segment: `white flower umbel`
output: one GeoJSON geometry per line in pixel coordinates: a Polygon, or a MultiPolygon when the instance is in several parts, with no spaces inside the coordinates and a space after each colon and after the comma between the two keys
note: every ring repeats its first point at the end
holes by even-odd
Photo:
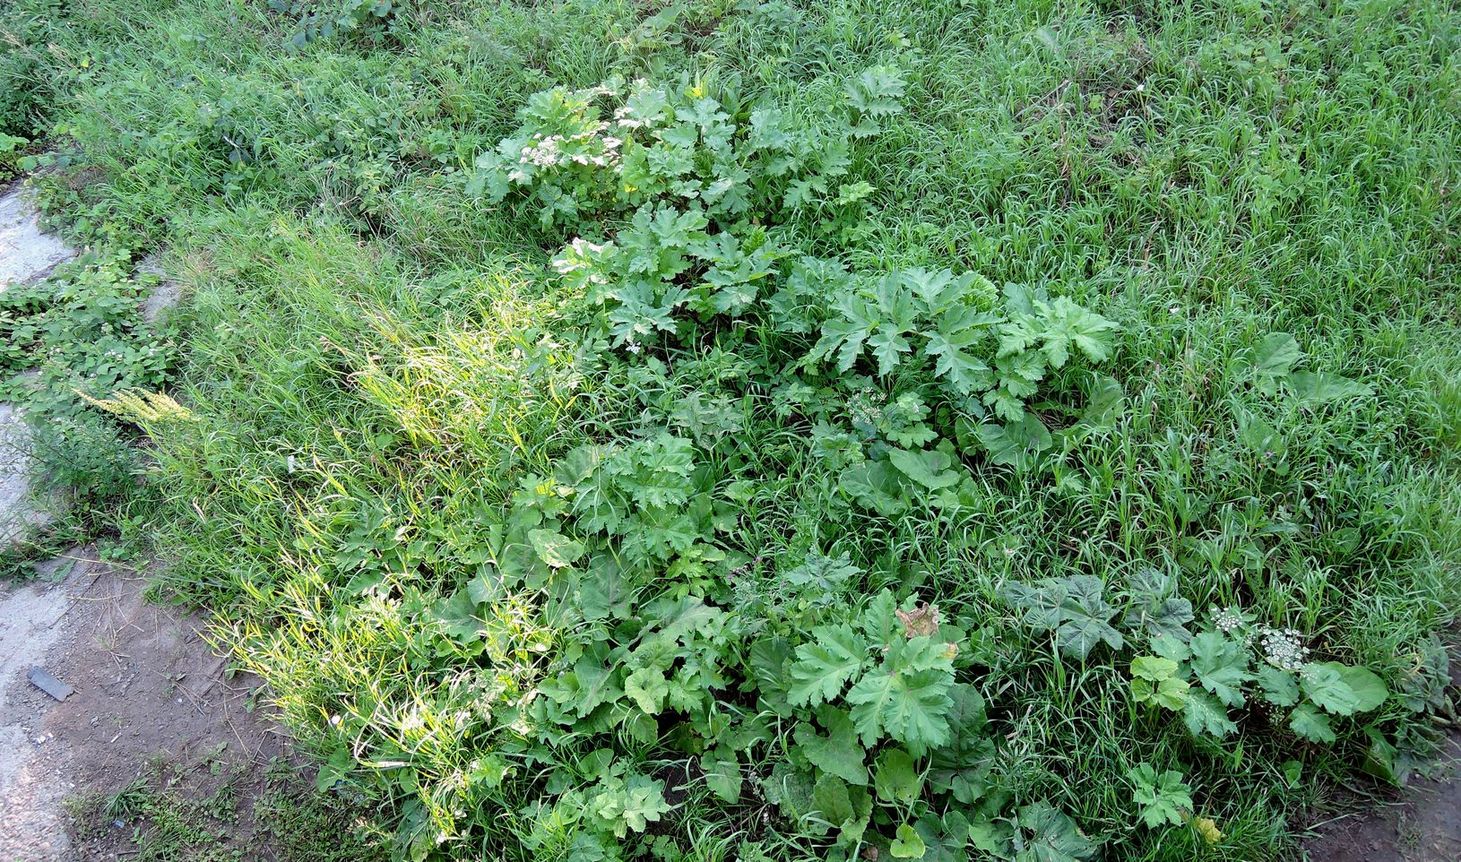
{"type": "Polygon", "coordinates": [[[1304,666],[1310,651],[1303,644],[1302,635],[1294,629],[1276,629],[1264,627],[1260,635],[1260,643],[1265,659],[1274,666],[1288,671],[1300,671],[1304,666]]]}

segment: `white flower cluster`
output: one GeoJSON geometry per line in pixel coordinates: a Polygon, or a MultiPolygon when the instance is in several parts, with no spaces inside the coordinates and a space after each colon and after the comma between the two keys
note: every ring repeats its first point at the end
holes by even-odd
{"type": "Polygon", "coordinates": [[[1217,612],[1213,619],[1215,627],[1220,631],[1226,634],[1230,634],[1241,628],[1245,621],[1240,610],[1234,607],[1228,607],[1217,612]]]}
{"type": "Polygon", "coordinates": [[[519,162],[526,164],[531,164],[541,167],[548,167],[555,166],[559,159],[559,136],[551,136],[538,140],[534,145],[523,146],[519,162]]]}
{"type": "Polygon", "coordinates": [[[848,400],[847,406],[848,414],[853,423],[874,426],[882,416],[882,406],[884,398],[881,393],[869,387],[855,392],[848,400]]]}
{"type": "Polygon", "coordinates": [[[581,165],[607,166],[617,161],[619,148],[623,142],[620,138],[609,136],[598,138],[599,134],[608,129],[608,124],[602,122],[581,133],[571,136],[552,135],[545,137],[535,136],[535,142],[520,148],[519,164],[529,164],[539,167],[551,167],[571,162],[581,165]]]}
{"type": "Polygon", "coordinates": [[[1283,670],[1298,671],[1303,668],[1310,651],[1302,642],[1302,635],[1294,629],[1276,629],[1264,627],[1260,635],[1260,644],[1267,662],[1283,670]]]}

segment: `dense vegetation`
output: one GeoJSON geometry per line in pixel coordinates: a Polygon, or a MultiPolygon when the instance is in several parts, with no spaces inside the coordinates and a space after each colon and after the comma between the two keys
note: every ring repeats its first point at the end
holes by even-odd
{"type": "MultiPolygon", "coordinates": [[[[145,428],[157,459],[144,490],[116,493],[126,531],[156,531],[170,593],[214,609],[219,638],[268,682],[294,731],[321,754],[320,785],[380,801],[401,859],[1151,859],[1292,857],[1309,805],[1359,770],[1395,783],[1436,746],[1433,712],[1447,708],[1444,635],[1461,592],[1461,322],[1455,297],[1461,128],[1460,14],[1447,2],[891,2],[262,2],[16,2],[0,15],[7,86],[0,130],[29,143],[46,202],[109,256],[71,281],[117,287],[106,264],[158,247],[190,295],[176,369],[151,356],[97,386],[85,361],[63,364],[91,401],[51,397],[39,416],[87,424],[51,462],[106,465],[86,448],[118,440],[110,415],[145,428]]],[[[64,317],[54,284],[28,297],[24,315],[64,317]]]]}

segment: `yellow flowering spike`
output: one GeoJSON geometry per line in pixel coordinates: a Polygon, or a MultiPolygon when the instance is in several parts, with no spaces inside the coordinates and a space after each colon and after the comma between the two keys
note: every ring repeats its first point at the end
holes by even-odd
{"type": "Polygon", "coordinates": [[[116,392],[111,398],[101,399],[93,398],[78,391],[78,395],[97,408],[137,424],[159,423],[169,421],[188,421],[196,418],[191,411],[164,393],[135,389],[116,392]]]}

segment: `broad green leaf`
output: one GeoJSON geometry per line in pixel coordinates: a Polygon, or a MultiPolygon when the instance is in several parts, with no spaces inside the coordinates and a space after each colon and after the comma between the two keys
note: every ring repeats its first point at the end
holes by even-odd
{"type": "Polygon", "coordinates": [[[789,678],[788,665],[792,658],[792,650],[786,639],[780,636],[759,638],[750,645],[748,660],[751,677],[761,694],[762,701],[773,707],[781,715],[789,715],[791,711],[785,700],[789,678]]]}
{"type": "Polygon", "coordinates": [[[967,818],[958,810],[949,810],[940,818],[931,812],[923,814],[913,826],[927,847],[922,858],[923,862],[969,862],[967,848],[970,842],[970,825],[967,818]]]}
{"type": "Polygon", "coordinates": [[[978,313],[964,306],[940,313],[934,332],[925,332],[927,339],[924,349],[924,354],[935,359],[935,374],[944,379],[957,394],[966,395],[989,388],[993,382],[991,371],[985,362],[970,352],[984,340],[996,318],[992,315],[978,313]]]}
{"type": "Polygon", "coordinates": [[[1411,754],[1400,750],[1393,744],[1376,728],[1372,726],[1365,729],[1365,734],[1370,742],[1363,767],[1365,772],[1380,778],[1398,787],[1404,786],[1415,764],[1411,754]]]}
{"type": "Polygon", "coordinates": [[[996,761],[994,742],[984,735],[986,721],[984,700],[973,686],[955,683],[949,691],[953,704],[948,715],[951,738],[950,744],[933,750],[928,778],[931,787],[937,792],[951,792],[956,800],[971,805],[984,795],[988,787],[988,777],[996,761]]]}
{"type": "Polygon", "coordinates": [[[1289,375],[1294,365],[1298,362],[1302,355],[1298,344],[1292,335],[1287,333],[1271,333],[1264,338],[1255,352],[1252,372],[1255,384],[1260,391],[1270,395],[1276,392],[1277,381],[1289,375]]]}
{"type": "Polygon", "coordinates": [[[634,773],[625,780],[614,779],[601,784],[602,789],[589,801],[589,810],[607,823],[616,838],[625,838],[628,831],[642,832],[647,828],[648,822],[657,821],[673,808],[665,799],[663,793],[663,782],[634,773]]]}
{"type": "Polygon", "coordinates": [[[1140,807],[1140,815],[1148,828],[1156,828],[1165,824],[1176,826],[1181,825],[1194,808],[1190,793],[1190,787],[1184,783],[1182,774],[1174,770],[1167,770],[1160,773],[1148,763],[1142,763],[1127,773],[1133,785],[1134,799],[1140,807]]]}
{"type": "Polygon", "coordinates": [[[669,684],[661,670],[654,667],[638,669],[627,676],[624,683],[624,692],[645,714],[656,715],[663,710],[665,698],[669,693],[669,684]]]}
{"type": "Polygon", "coordinates": [[[1115,651],[1124,648],[1124,638],[1109,622],[1117,611],[1104,600],[1104,583],[1094,576],[1078,575],[1061,578],[1046,579],[1033,585],[1010,581],[1000,585],[1000,594],[1007,602],[1026,611],[1025,622],[1040,629],[1054,629],[1056,642],[1063,652],[1083,660],[1098,643],[1104,642],[1115,651]]]}
{"type": "Polygon", "coordinates": [[[1354,712],[1359,713],[1371,711],[1382,705],[1389,696],[1389,692],[1383,680],[1376,674],[1364,667],[1340,665],[1340,673],[1346,683],[1354,694],[1355,700],[1354,712]]]}
{"type": "Polygon", "coordinates": [[[1066,364],[1070,347],[1076,347],[1093,362],[1101,362],[1108,357],[1111,346],[1110,333],[1118,328],[1115,323],[1075,303],[1067,297],[1062,296],[1049,303],[1036,301],[1036,308],[1043,322],[1042,348],[1052,367],[1059,369],[1066,364]]]}
{"type": "Polygon", "coordinates": [[[644,610],[650,619],[655,621],[658,634],[663,637],[687,643],[691,636],[713,640],[726,626],[727,613],[719,608],[706,605],[701,597],[689,596],[673,598],[666,596],[644,606],[644,610]]]}
{"type": "Polygon", "coordinates": [[[575,664],[574,669],[568,676],[571,680],[570,696],[563,699],[549,692],[549,696],[572,708],[579,718],[585,718],[602,703],[615,701],[623,692],[614,684],[614,672],[600,660],[595,660],[591,655],[585,655],[575,664]]]}
{"type": "Polygon", "coordinates": [[[1058,626],[1064,617],[1062,605],[1066,596],[1066,591],[1059,581],[1043,581],[1032,584],[1010,580],[999,585],[998,594],[1006,603],[1025,612],[1023,620],[1026,624],[1041,629],[1052,630],[1058,626]]]}
{"type": "Polygon", "coordinates": [[[1168,597],[1156,603],[1148,605],[1140,610],[1135,617],[1145,629],[1147,633],[1154,636],[1167,635],[1184,641],[1190,638],[1186,625],[1194,619],[1193,609],[1189,600],[1179,597],[1168,597]]]}
{"type": "Polygon", "coordinates": [[[1093,380],[1086,393],[1087,403],[1081,414],[1080,424],[1095,431],[1112,430],[1125,411],[1125,395],[1120,383],[1110,376],[1100,375],[1093,380]]]}
{"type": "Polygon", "coordinates": [[[935,314],[948,307],[959,299],[962,293],[960,285],[964,278],[956,279],[948,268],[933,273],[923,268],[915,267],[904,270],[899,273],[904,284],[922,304],[924,313],[935,314]]]}
{"type": "Polygon", "coordinates": [[[770,777],[763,782],[762,789],[767,801],[778,806],[782,816],[794,821],[799,820],[815,809],[814,792],[814,784],[808,771],[798,769],[785,760],[779,760],[772,768],[770,777]]]}
{"type": "Polygon", "coordinates": [[[854,785],[865,785],[868,780],[868,772],[864,762],[865,752],[858,742],[856,732],[849,715],[843,710],[828,708],[818,711],[818,719],[827,730],[826,736],[819,734],[814,726],[804,721],[797,725],[794,736],[798,748],[810,763],[826,772],[854,785]]]}
{"type": "Polygon", "coordinates": [[[1328,717],[1306,702],[1298,705],[1290,715],[1289,726],[1298,736],[1313,742],[1326,744],[1335,742],[1337,737],[1332,728],[1328,717]]]}
{"type": "Polygon", "coordinates": [[[1028,412],[1022,411],[1019,419],[1003,423],[986,422],[975,426],[975,435],[980,444],[988,453],[992,463],[1022,470],[1031,468],[1038,463],[1039,456],[1053,446],[1053,437],[1038,417],[1028,412]]]}
{"type": "Polygon", "coordinates": [[[1237,725],[1229,719],[1225,707],[1215,698],[1201,690],[1189,691],[1184,707],[1184,721],[1190,733],[1195,736],[1208,735],[1221,738],[1237,731],[1237,725]]]}
{"type": "Polygon", "coordinates": [[[874,775],[874,788],[879,799],[891,803],[910,805],[919,798],[921,790],[921,781],[913,759],[906,751],[896,748],[886,749],[876,760],[874,775]]]}
{"type": "Polygon", "coordinates": [[[707,786],[718,798],[727,803],[735,803],[740,797],[744,781],[739,762],[733,757],[727,758],[717,757],[707,754],[702,758],[701,766],[704,773],[707,786]]]}
{"type": "Polygon", "coordinates": [[[1131,664],[1131,672],[1134,677],[1150,681],[1156,683],[1173,677],[1176,673],[1179,666],[1177,662],[1170,659],[1154,656],[1140,656],[1133,658],[1131,664]]]}
{"type": "Polygon", "coordinates": [[[1299,687],[1293,673],[1266,664],[1257,671],[1257,679],[1267,701],[1275,706],[1290,707],[1298,703],[1300,696],[1299,687]]]}
{"type": "Polygon", "coordinates": [[[912,451],[894,448],[889,452],[889,460],[902,474],[931,490],[937,490],[955,485],[964,476],[963,469],[951,469],[954,463],[953,459],[946,453],[935,450],[920,450],[912,451]]]}
{"type": "Polygon", "coordinates": [[[1056,642],[1063,652],[1084,660],[1096,645],[1103,642],[1113,650],[1118,651],[1124,647],[1124,638],[1109,622],[1116,612],[1103,598],[1104,585],[1099,579],[1089,576],[1073,576],[1065,579],[1067,596],[1061,607],[1065,617],[1056,631],[1056,642]]]}
{"type": "MultiPolygon", "coordinates": [[[[1346,666],[1336,662],[1316,662],[1305,666],[1299,677],[1299,686],[1307,697],[1323,710],[1342,716],[1350,716],[1360,710],[1360,694],[1352,689],[1346,676],[1346,666]]],[[[1373,699],[1373,691],[1369,692],[1369,700],[1373,699]]]]}
{"type": "Polygon", "coordinates": [[[952,669],[945,646],[922,636],[905,641],[893,641],[880,667],[862,677],[845,696],[851,705],[851,717],[865,744],[870,746],[886,735],[902,743],[917,754],[945,744],[949,738],[947,715],[951,707],[952,669]]]}
{"type": "Polygon", "coordinates": [[[902,859],[923,859],[926,849],[923,839],[911,825],[905,823],[899,825],[896,831],[896,837],[890,842],[889,851],[892,857],[902,859]]]}
{"type": "Polygon", "coordinates": [[[1192,638],[1185,625],[1194,619],[1191,602],[1174,594],[1176,587],[1174,578],[1151,567],[1145,567],[1129,577],[1127,585],[1132,602],[1121,622],[1126,629],[1144,632],[1154,637],[1166,635],[1185,642],[1192,638]]]}
{"type": "Polygon", "coordinates": [[[1301,404],[1312,406],[1373,395],[1373,389],[1366,384],[1337,375],[1318,372],[1293,372],[1287,379],[1287,383],[1295,398],[1301,404]]]}
{"type": "Polygon", "coordinates": [[[458,590],[449,597],[437,600],[432,606],[433,615],[441,625],[444,632],[456,642],[463,645],[469,645],[481,639],[488,629],[477,614],[478,602],[473,601],[471,595],[472,589],[470,581],[467,588],[458,590]]]}
{"type": "Polygon", "coordinates": [[[860,840],[865,832],[872,811],[872,798],[864,787],[849,787],[847,783],[831,775],[824,775],[816,782],[812,795],[813,804],[826,821],[838,829],[837,843],[841,846],[850,846],[860,840]]]}
{"type": "Polygon", "coordinates": [[[1045,802],[1036,802],[1021,808],[1018,815],[1019,828],[1025,835],[1022,848],[1015,853],[1015,862],[1079,862],[1093,857],[1100,847],[1081,834],[1073,820],[1045,802]]]}
{"type": "Polygon", "coordinates": [[[877,361],[879,376],[886,376],[896,369],[900,363],[902,355],[911,352],[911,344],[904,335],[905,331],[891,323],[883,323],[868,336],[867,343],[877,361]]]}
{"type": "MultiPolygon", "coordinates": [[[[860,314],[857,319],[833,318],[826,321],[822,326],[820,338],[808,355],[808,361],[819,362],[836,351],[838,357],[837,370],[844,373],[850,370],[861,353],[863,345],[870,333],[871,322],[860,314]]],[[[841,306],[844,314],[848,313],[846,303],[841,306]]]]}
{"type": "Polygon", "coordinates": [[[897,603],[891,591],[884,589],[874,596],[861,613],[858,623],[860,629],[874,648],[884,647],[892,643],[895,638],[901,638],[901,626],[896,615],[897,603]]]}
{"type": "Polygon", "coordinates": [[[1241,687],[1252,677],[1247,671],[1249,659],[1248,653],[1244,646],[1217,632],[1205,632],[1194,637],[1191,643],[1192,656],[1191,661],[1192,668],[1200,684],[1215,695],[1227,706],[1242,707],[1246,701],[1241,687]]]}
{"type": "Polygon", "coordinates": [[[1135,700],[1139,703],[1158,705],[1169,710],[1176,711],[1182,710],[1185,706],[1191,686],[1185,679],[1171,677],[1155,682],[1141,678],[1132,679],[1130,685],[1135,700]]]}
{"type": "Polygon", "coordinates": [[[856,78],[848,81],[846,88],[848,104],[861,114],[876,118],[882,118],[898,113],[902,110],[901,102],[906,86],[901,70],[891,65],[876,65],[865,70],[856,78]]]}
{"type": "Polygon", "coordinates": [[[329,790],[346,777],[354,765],[354,759],[349,748],[343,744],[332,750],[328,758],[320,764],[316,776],[315,784],[318,791],[322,793],[329,790]]]}
{"type": "Polygon", "coordinates": [[[862,671],[867,658],[868,644],[848,625],[843,623],[832,626],[817,626],[811,631],[812,641],[796,648],[796,659],[790,667],[791,682],[787,689],[787,700],[794,705],[805,705],[832,701],[842,694],[844,686],[862,671]]]}
{"type": "Polygon", "coordinates": [[[839,475],[839,487],[861,505],[886,517],[895,517],[910,509],[909,495],[899,478],[899,474],[888,462],[881,460],[870,460],[847,468],[839,475]]]}
{"type": "Polygon", "coordinates": [[[995,819],[988,813],[977,813],[969,825],[968,842],[971,847],[1001,860],[1010,858],[1014,852],[1015,826],[1011,821],[1003,818],[995,819]]]}
{"type": "Polygon", "coordinates": [[[1152,650],[1155,654],[1179,663],[1191,659],[1191,649],[1188,641],[1171,635],[1164,634],[1153,638],[1151,644],[1152,650]]]}

